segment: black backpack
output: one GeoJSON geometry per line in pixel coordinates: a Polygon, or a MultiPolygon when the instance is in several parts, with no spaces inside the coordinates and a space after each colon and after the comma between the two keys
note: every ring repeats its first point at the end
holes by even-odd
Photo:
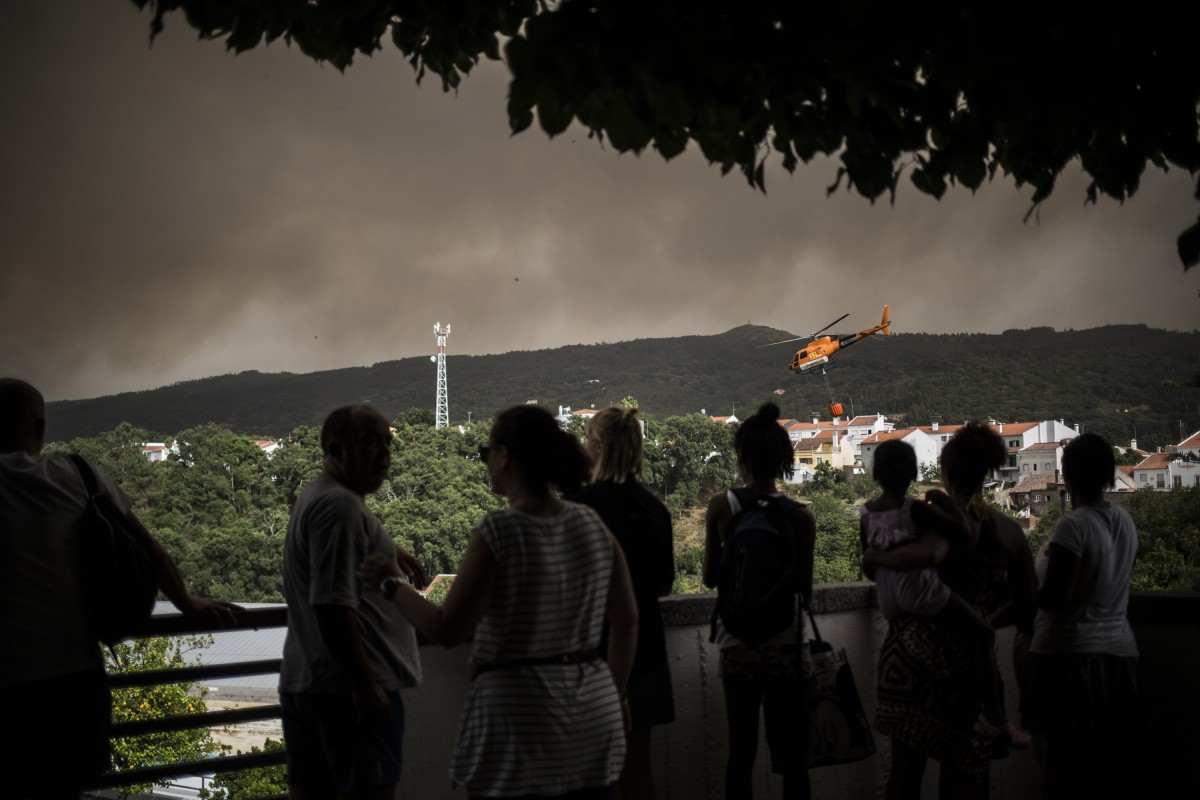
{"type": "Polygon", "coordinates": [[[157,592],[157,578],[150,555],[132,530],[128,530],[128,522],[109,496],[99,488],[97,479],[89,464],[80,455],[70,454],[83,480],[89,495],[85,511],[82,552],[85,558],[85,584],[89,593],[91,618],[98,640],[110,647],[126,639],[149,619],[153,610],[157,592]]]}
{"type": "Polygon", "coordinates": [[[716,622],[719,617],[726,630],[749,647],[757,647],[796,623],[796,596],[799,591],[799,555],[795,533],[787,516],[796,504],[781,497],[757,496],[747,489],[734,489],[740,508],[728,526],[718,568],[718,599],[714,610],[710,642],[716,639],[716,622]]]}

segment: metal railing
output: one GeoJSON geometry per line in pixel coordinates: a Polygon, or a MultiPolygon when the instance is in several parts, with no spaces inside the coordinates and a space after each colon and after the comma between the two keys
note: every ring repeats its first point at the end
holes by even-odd
{"type": "MultiPolygon", "coordinates": [[[[104,789],[158,782],[175,778],[216,774],[285,763],[286,755],[283,749],[265,752],[219,756],[207,759],[111,771],[89,784],[87,789],[104,789]]],[[[188,683],[217,678],[279,673],[280,659],[261,660],[108,674],[110,688],[188,683]]],[[[151,733],[217,727],[253,721],[279,719],[282,709],[277,703],[249,708],[205,712],[113,724],[109,736],[114,739],[151,733]]],[[[255,630],[263,628],[287,627],[286,607],[237,611],[234,624],[217,626],[189,615],[171,614],[153,616],[136,634],[138,638],[209,633],[236,630],[255,630]]]]}

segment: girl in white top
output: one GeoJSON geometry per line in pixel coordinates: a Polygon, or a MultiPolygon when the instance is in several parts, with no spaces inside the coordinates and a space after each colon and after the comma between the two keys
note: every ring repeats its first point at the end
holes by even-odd
{"type": "MultiPolygon", "coordinates": [[[[465,787],[470,797],[607,797],[624,761],[624,694],[635,651],[637,610],[626,564],[620,548],[593,509],[558,499],[550,487],[578,486],[588,467],[581,447],[545,410],[521,405],[503,412],[496,420],[487,446],[480,449],[494,490],[508,499],[509,509],[488,514],[472,532],[457,576],[441,608],[427,601],[412,586],[386,584],[402,614],[426,637],[449,647],[474,638],[471,660],[475,677],[460,718],[457,744],[451,766],[451,781],[465,787]],[[598,650],[605,615],[610,623],[607,664],[598,650]]],[[[369,584],[400,575],[398,565],[373,555],[360,566],[360,574],[369,584]]]]}
{"type": "Polygon", "coordinates": [[[1073,510],[1057,522],[1036,565],[1040,585],[1035,629],[1023,682],[1021,708],[1025,726],[1046,736],[1045,778],[1047,797],[1131,797],[1136,795],[1127,750],[1136,712],[1138,647],[1125,615],[1138,540],[1130,514],[1103,499],[1104,488],[1112,486],[1115,467],[1112,447],[1096,434],[1085,434],[1068,442],[1063,453],[1063,473],[1073,510]]]}

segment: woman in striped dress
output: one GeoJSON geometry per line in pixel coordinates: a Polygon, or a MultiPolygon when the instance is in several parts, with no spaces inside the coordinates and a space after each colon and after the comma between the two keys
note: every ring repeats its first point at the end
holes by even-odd
{"type": "Polygon", "coordinates": [[[625,752],[623,699],[636,645],[637,609],[623,552],[592,509],[559,499],[551,487],[577,486],[586,475],[587,459],[575,438],[561,431],[552,416],[537,407],[521,406],[504,411],[495,422],[487,446],[481,449],[493,490],[507,498],[509,508],[488,514],[472,532],[456,579],[441,608],[400,582],[399,568],[379,557],[366,560],[360,569],[361,578],[391,593],[399,609],[425,637],[450,647],[473,638],[473,682],[460,717],[457,743],[450,770],[452,782],[465,787],[470,797],[607,798],[621,771],[625,752]],[[599,657],[601,631],[606,615],[610,628],[606,660],[599,657]]]}

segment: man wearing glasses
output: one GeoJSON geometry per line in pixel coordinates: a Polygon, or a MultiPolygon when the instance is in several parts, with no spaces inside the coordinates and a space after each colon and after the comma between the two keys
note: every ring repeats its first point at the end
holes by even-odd
{"type": "Polygon", "coordinates": [[[355,577],[355,569],[367,555],[378,553],[396,561],[407,576],[423,585],[424,573],[414,558],[395,544],[363,500],[383,484],[390,464],[392,436],[384,416],[366,403],[338,408],[326,418],[322,430],[323,471],[300,495],[288,523],[284,558],[284,591],[288,606],[288,629],[280,678],[280,694],[288,756],[289,793],[293,800],[348,798],[392,798],[400,776],[404,715],[399,689],[418,685],[421,673],[415,634],[385,593],[355,577]]]}

